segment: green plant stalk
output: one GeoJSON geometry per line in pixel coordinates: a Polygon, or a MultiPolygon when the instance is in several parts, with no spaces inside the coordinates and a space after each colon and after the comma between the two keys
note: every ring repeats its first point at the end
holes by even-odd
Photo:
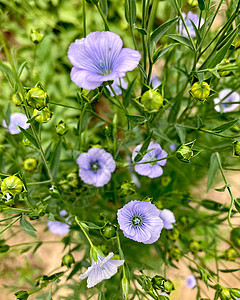
{"type": "MultiPolygon", "coordinates": [[[[119,252],[120,259],[123,260],[124,260],[124,256],[121,246],[120,239],[118,231],[117,232],[117,240],[119,252]]],[[[123,273],[123,277],[126,277],[126,272],[124,264],[122,265],[123,273]]]]}
{"type": "Polygon", "coordinates": [[[15,216],[11,216],[0,220],[0,222],[2,222],[6,221],[10,219],[12,219],[19,216],[20,215],[13,215],[15,216]]]}
{"type": "Polygon", "coordinates": [[[0,235],[1,234],[7,230],[9,228],[21,218],[21,214],[20,216],[7,225],[7,226],[0,231],[0,235]]]}
{"type": "Polygon", "coordinates": [[[89,104],[85,104],[82,111],[81,112],[80,117],[79,132],[79,147],[78,145],[79,151],[81,151],[82,141],[82,137],[81,137],[83,125],[83,121],[84,115],[87,109],[88,105],[89,104]]]}
{"type": "MultiPolygon", "coordinates": [[[[23,87],[19,77],[12,57],[8,49],[4,40],[2,32],[0,32],[0,42],[2,45],[6,56],[11,66],[14,73],[15,77],[16,80],[21,93],[24,104],[24,106],[28,119],[30,119],[30,112],[29,112],[27,104],[23,87]]],[[[46,169],[49,177],[51,181],[53,181],[53,177],[52,177],[50,169],[47,162],[39,139],[34,126],[32,122],[31,124],[31,128],[34,136],[38,145],[41,156],[46,169]]]]}
{"type": "MultiPolygon", "coordinates": [[[[142,36],[142,40],[143,56],[144,70],[147,71],[146,69],[147,67],[147,49],[145,40],[145,36],[143,34],[142,36]]],[[[146,29],[145,18],[146,2],[146,0],[142,0],[142,28],[146,29]]]]}
{"type": "Polygon", "coordinates": [[[89,243],[91,247],[95,247],[94,246],[91,240],[83,227],[81,223],[81,222],[77,216],[75,216],[75,220],[76,222],[79,226],[85,236],[89,243]]]}
{"type": "Polygon", "coordinates": [[[82,0],[82,14],[83,20],[82,18],[83,24],[83,36],[85,39],[86,35],[86,5],[85,0],[82,0]]]}
{"type": "Polygon", "coordinates": [[[228,183],[223,170],[220,158],[219,153],[216,153],[219,166],[220,171],[221,173],[226,186],[231,198],[230,209],[229,207],[228,216],[228,222],[231,228],[234,228],[231,222],[231,213],[233,209],[233,206],[235,201],[235,197],[234,197],[231,189],[229,184],[228,183]]]}
{"type": "Polygon", "coordinates": [[[163,158],[155,160],[152,160],[150,163],[149,161],[145,162],[138,162],[130,164],[123,166],[123,168],[127,168],[128,167],[137,165],[146,164],[152,163],[160,161],[171,158],[175,157],[175,154],[173,154],[168,156],[167,156],[163,158]]]}

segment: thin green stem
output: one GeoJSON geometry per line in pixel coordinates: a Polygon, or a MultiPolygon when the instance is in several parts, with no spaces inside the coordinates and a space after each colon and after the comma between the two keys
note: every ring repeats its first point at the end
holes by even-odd
{"type": "Polygon", "coordinates": [[[91,247],[95,247],[94,246],[88,235],[85,230],[84,227],[83,227],[81,222],[77,216],[75,216],[75,220],[76,222],[79,226],[85,236],[89,243],[91,247]]]}
{"type": "Polygon", "coordinates": [[[86,5],[85,0],[82,0],[82,16],[83,20],[82,18],[83,24],[83,36],[85,39],[86,35],[86,5]]]}
{"type": "Polygon", "coordinates": [[[20,216],[7,225],[5,228],[0,231],[0,235],[1,234],[7,230],[9,228],[21,218],[21,214],[20,216]]]}
{"type": "Polygon", "coordinates": [[[12,219],[19,216],[20,215],[15,215],[8,217],[0,220],[0,222],[2,222],[6,221],[10,219],[12,219]]]}
{"type": "Polygon", "coordinates": [[[83,121],[84,115],[87,109],[88,105],[89,104],[85,104],[82,111],[81,110],[80,119],[79,123],[80,121],[79,128],[79,147],[78,147],[81,152],[82,141],[82,137],[81,137],[83,125],[83,121]]]}
{"type": "MultiPolygon", "coordinates": [[[[100,14],[105,26],[105,30],[108,31],[110,31],[109,27],[107,23],[107,21],[105,17],[99,4],[98,2],[96,5],[97,9],[100,14]]],[[[92,3],[92,0],[91,1],[92,3]]]]}
{"type": "Polygon", "coordinates": [[[175,157],[175,154],[171,155],[170,155],[160,159],[150,161],[142,162],[138,162],[122,166],[124,168],[126,168],[132,166],[146,164],[156,163],[156,162],[171,158],[175,157]]]}

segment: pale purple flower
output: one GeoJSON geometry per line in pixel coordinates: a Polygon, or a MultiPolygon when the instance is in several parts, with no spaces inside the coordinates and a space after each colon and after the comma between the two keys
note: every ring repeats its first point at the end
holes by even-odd
{"type": "Polygon", "coordinates": [[[155,89],[160,85],[162,81],[160,80],[158,76],[154,75],[152,75],[151,78],[151,84],[153,89],[155,89]]]}
{"type": "Polygon", "coordinates": [[[169,148],[171,152],[174,152],[176,149],[176,145],[177,144],[173,143],[169,145],[169,148]]]}
{"type": "Polygon", "coordinates": [[[30,123],[27,123],[28,119],[24,114],[20,113],[12,113],[10,117],[10,123],[8,127],[5,120],[3,120],[2,125],[6,128],[8,128],[8,130],[12,135],[21,133],[21,131],[18,126],[22,127],[24,129],[28,129],[28,128],[30,125],[30,123]]]}
{"type": "Polygon", "coordinates": [[[112,252],[107,255],[107,257],[104,257],[98,254],[98,258],[96,263],[93,259],[92,264],[84,274],[82,274],[78,277],[81,279],[85,279],[87,277],[88,277],[87,282],[87,287],[89,288],[93,287],[102,281],[106,279],[108,279],[115,275],[117,272],[117,268],[122,265],[124,264],[124,260],[114,260],[110,259],[115,255],[112,252]]]}
{"type": "MultiPolygon", "coordinates": [[[[128,85],[128,82],[123,78],[118,78],[116,79],[115,79],[112,85],[113,90],[115,91],[116,95],[118,95],[118,96],[122,94],[122,89],[120,88],[127,89],[128,85]]],[[[113,98],[114,95],[112,91],[108,85],[107,87],[110,92],[110,94],[113,98]]]]}
{"type": "MultiPolygon", "coordinates": [[[[196,26],[198,29],[199,17],[198,15],[193,13],[194,12],[189,11],[187,15],[183,12],[182,14],[188,29],[189,33],[192,38],[195,38],[196,36],[196,34],[193,26],[192,23],[193,22],[196,26]]],[[[179,25],[179,30],[181,34],[185,37],[189,37],[188,36],[186,29],[183,24],[182,20],[180,18],[179,25]]],[[[204,22],[203,18],[200,23],[200,26],[202,26],[204,22]]]]}
{"type": "Polygon", "coordinates": [[[146,244],[151,244],[155,242],[159,239],[161,231],[163,227],[163,222],[159,215],[159,209],[152,203],[148,202],[133,200],[122,207],[124,208],[119,209],[117,214],[118,222],[123,233],[126,237],[138,242],[146,244]]]}
{"type": "Polygon", "coordinates": [[[87,153],[83,153],[78,157],[77,162],[80,168],[79,173],[80,178],[86,183],[92,185],[96,187],[101,187],[108,183],[111,178],[111,173],[116,169],[116,164],[111,154],[100,148],[91,148],[87,153]]]}
{"type": "Polygon", "coordinates": [[[139,52],[135,50],[127,48],[123,48],[123,42],[119,35],[112,32],[106,31],[101,32],[97,31],[98,32],[93,32],[87,35],[87,37],[76,41],[70,45],[68,52],[68,57],[73,66],[71,73],[71,78],[74,83],[80,87],[89,90],[95,89],[96,88],[106,81],[110,81],[119,78],[125,77],[126,73],[136,68],[141,58],[141,56],[139,52]]]}
{"type": "MultiPolygon", "coordinates": [[[[166,164],[167,160],[162,158],[168,157],[167,156],[167,152],[163,150],[159,144],[158,143],[150,142],[149,146],[148,147],[147,152],[140,161],[139,160],[135,166],[135,170],[138,174],[146,176],[152,178],[160,177],[163,173],[163,171],[162,167],[166,164]],[[144,163],[142,162],[150,162],[148,163],[141,164],[139,163],[144,163]],[[162,160],[158,160],[160,159],[164,159],[162,160]]],[[[140,150],[142,146],[143,145],[138,145],[134,150],[132,156],[132,161],[134,161],[134,159],[140,150]]]]}
{"type": "Polygon", "coordinates": [[[172,224],[176,222],[174,214],[170,210],[166,209],[162,209],[164,210],[160,210],[160,218],[162,219],[163,223],[163,227],[166,229],[172,229],[173,227],[173,225],[172,224]]]}
{"type": "Polygon", "coordinates": [[[196,286],[197,282],[195,277],[193,275],[189,275],[186,279],[186,286],[192,289],[196,286]]]}
{"type": "Polygon", "coordinates": [[[229,112],[234,110],[240,105],[238,104],[227,104],[230,102],[239,102],[240,100],[240,95],[236,92],[232,92],[232,90],[230,89],[225,89],[221,91],[220,90],[219,97],[214,99],[214,103],[215,105],[214,107],[216,111],[226,113],[224,112],[229,112]],[[230,94],[229,96],[227,95],[230,94]]]}
{"type": "Polygon", "coordinates": [[[165,292],[160,293],[161,296],[169,297],[169,295],[165,292]]]}
{"type": "MultiPolygon", "coordinates": [[[[69,233],[69,225],[65,223],[58,221],[48,221],[48,229],[53,233],[59,235],[65,235],[69,233]]],[[[61,210],[59,214],[62,218],[63,217],[67,214],[67,211],[65,210],[61,210]]],[[[66,220],[67,222],[67,219],[66,220]]]]}

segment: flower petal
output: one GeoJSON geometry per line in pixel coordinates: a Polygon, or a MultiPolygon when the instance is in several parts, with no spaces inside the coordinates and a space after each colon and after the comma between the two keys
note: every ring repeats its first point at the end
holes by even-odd
{"type": "Polygon", "coordinates": [[[141,54],[137,51],[129,48],[123,48],[116,61],[113,67],[113,70],[119,73],[119,77],[124,77],[126,73],[126,72],[130,71],[136,68],[141,58],[141,54]]]}

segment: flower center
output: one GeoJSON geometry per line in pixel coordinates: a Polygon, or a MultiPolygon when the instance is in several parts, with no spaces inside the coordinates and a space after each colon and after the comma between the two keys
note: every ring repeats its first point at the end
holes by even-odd
{"type": "Polygon", "coordinates": [[[105,61],[103,60],[99,60],[98,63],[100,70],[100,75],[106,76],[110,74],[112,70],[108,67],[110,66],[107,66],[105,61]]]}
{"type": "Polygon", "coordinates": [[[156,158],[155,157],[151,157],[148,162],[150,162],[148,163],[152,166],[156,164],[156,158]]]}
{"type": "Polygon", "coordinates": [[[135,227],[136,226],[140,226],[142,223],[142,218],[138,216],[134,216],[131,220],[133,226],[135,227]]]}
{"type": "Polygon", "coordinates": [[[93,170],[95,172],[100,168],[98,163],[96,162],[95,162],[91,164],[91,170],[93,170]]]}

